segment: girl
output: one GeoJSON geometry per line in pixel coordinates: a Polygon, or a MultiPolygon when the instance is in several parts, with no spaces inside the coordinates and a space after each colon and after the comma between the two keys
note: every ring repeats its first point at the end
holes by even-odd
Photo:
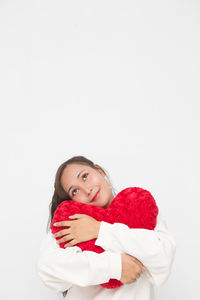
{"type": "MultiPolygon", "coordinates": [[[[82,214],[76,214],[71,217],[71,221],[63,221],[56,224],[58,226],[68,226],[68,228],[59,231],[53,236],[49,231],[43,242],[40,251],[37,268],[40,277],[47,286],[62,294],[68,299],[103,300],[110,299],[119,300],[154,300],[154,287],[159,286],[168,278],[174,257],[175,251],[175,242],[168,230],[159,212],[157,219],[157,224],[154,230],[140,229],[131,229],[126,225],[119,223],[110,224],[104,221],[100,222],[89,216],[82,214]],[[76,244],[92,239],[96,239],[95,245],[102,247],[105,251],[99,254],[89,251],[83,251],[76,244]],[[109,289],[103,288],[100,284],[107,282],[112,278],[120,280],[124,285],[114,289],[109,289]],[[59,243],[66,242],[65,249],[60,248],[59,243]],[[56,237],[60,237],[57,242],[56,237]]],[[[103,168],[82,156],[75,156],[62,164],[58,169],[56,174],[53,197],[50,206],[50,212],[49,225],[50,225],[55,211],[58,205],[63,201],[67,199],[107,208],[115,197],[115,194],[109,179],[103,168]]]]}

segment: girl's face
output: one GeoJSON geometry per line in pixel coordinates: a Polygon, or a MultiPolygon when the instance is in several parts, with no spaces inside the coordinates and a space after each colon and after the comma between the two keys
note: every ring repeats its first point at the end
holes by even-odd
{"type": "Polygon", "coordinates": [[[63,188],[69,195],[72,200],[79,202],[102,207],[107,208],[110,204],[114,197],[112,193],[111,188],[109,184],[104,177],[104,173],[101,168],[97,165],[100,169],[96,170],[88,166],[74,163],[69,165],[65,168],[61,177],[61,184],[63,188]]]}

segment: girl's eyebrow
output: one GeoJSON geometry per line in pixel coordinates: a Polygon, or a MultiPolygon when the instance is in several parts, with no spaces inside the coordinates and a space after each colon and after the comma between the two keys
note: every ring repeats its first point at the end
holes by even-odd
{"type": "MultiPolygon", "coordinates": [[[[78,179],[80,175],[83,171],[85,171],[85,169],[79,172],[79,174],[77,176],[78,179]]],[[[69,193],[69,192],[73,186],[73,184],[68,190],[68,195],[69,193]]]]}

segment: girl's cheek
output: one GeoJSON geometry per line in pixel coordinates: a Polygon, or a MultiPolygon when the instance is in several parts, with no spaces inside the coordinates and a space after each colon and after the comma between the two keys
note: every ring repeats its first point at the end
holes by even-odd
{"type": "Polygon", "coordinates": [[[91,184],[95,184],[95,185],[99,183],[100,181],[100,180],[97,176],[93,176],[93,178],[91,175],[89,183],[91,184]]]}
{"type": "Polygon", "coordinates": [[[82,195],[80,194],[78,195],[74,198],[75,201],[80,202],[82,203],[87,202],[87,198],[86,200],[85,197],[82,193],[82,195]]]}

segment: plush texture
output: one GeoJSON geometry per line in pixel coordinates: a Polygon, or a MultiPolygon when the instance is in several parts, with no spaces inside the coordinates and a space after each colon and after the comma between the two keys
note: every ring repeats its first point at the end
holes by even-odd
{"type": "MultiPolygon", "coordinates": [[[[94,218],[99,221],[104,221],[112,224],[115,223],[122,223],[128,225],[129,228],[140,228],[152,230],[155,228],[157,219],[158,212],[158,208],[154,199],[150,192],[144,189],[137,187],[129,187],[119,192],[115,197],[108,208],[106,209],[92,205],[85,204],[70,200],[63,201],[57,208],[54,215],[51,225],[51,230],[53,234],[63,229],[63,227],[59,227],[53,226],[54,223],[68,220],[73,221],[67,217],[77,213],[80,214],[86,214],[94,218]]],[[[89,241],[76,244],[76,246],[80,247],[83,251],[88,250],[93,251],[97,253],[101,253],[105,250],[100,247],[95,245],[96,238],[89,241]]],[[[109,282],[100,285],[106,288],[115,288],[124,284],[118,280],[114,279],[110,279],[109,282]]],[[[64,248],[65,243],[60,243],[60,247],[64,248]]],[[[56,238],[58,239],[62,237],[56,238]]]]}

